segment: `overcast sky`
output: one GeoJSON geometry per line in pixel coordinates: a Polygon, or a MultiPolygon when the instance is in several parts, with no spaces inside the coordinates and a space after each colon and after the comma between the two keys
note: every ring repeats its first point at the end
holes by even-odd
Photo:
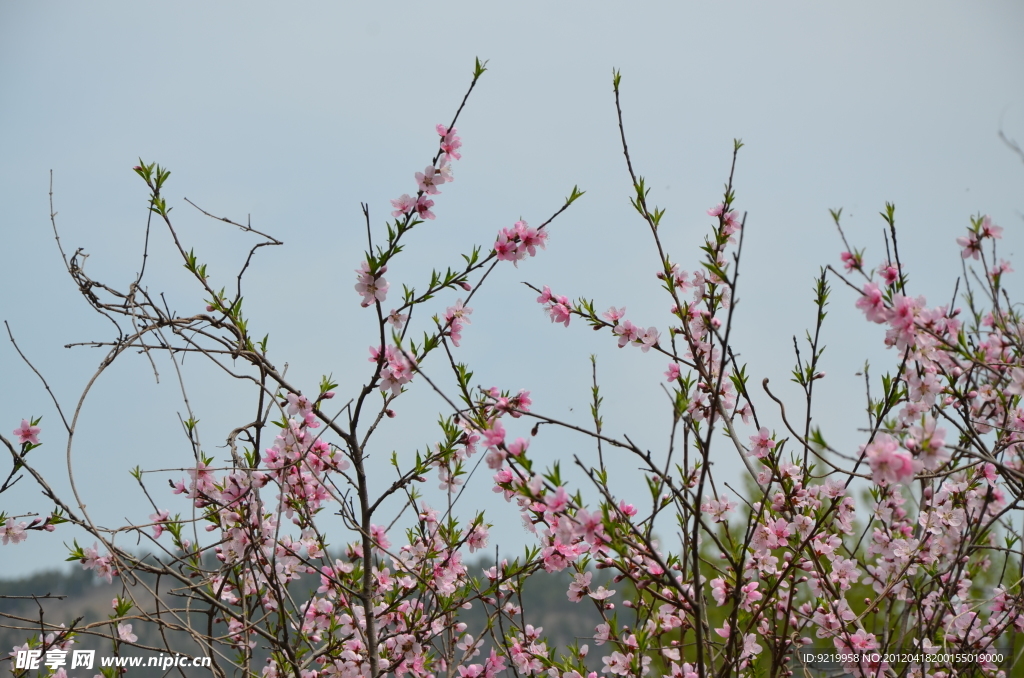
{"type": "MultiPolygon", "coordinates": [[[[578,423],[587,420],[590,353],[597,353],[609,432],[663,450],[669,419],[662,389],[663,357],[616,348],[614,339],[574,322],[568,329],[550,324],[520,280],[627,309],[634,323],[665,329],[670,319],[649,234],[629,207],[630,186],[617,136],[611,85],[612,68],[622,69],[625,120],[635,165],[652,187],[652,201],[668,210],[662,229],[672,259],[692,271],[710,221],[704,212],[720,200],[734,137],[744,140],[736,174],[737,208],[749,213],[736,342],[756,382],[768,375],[779,393],[795,403],[796,387],[785,380],[792,363],[792,338],[812,322],[811,278],[843,250],[827,210],[842,207],[848,235],[874,266],[884,258],[880,210],[893,201],[912,292],[948,304],[961,261],[954,240],[980,212],[1006,228],[1003,254],[1022,249],[1024,163],[997,138],[1000,130],[1024,143],[1024,5],[1018,2],[653,2],[631,7],[612,2],[420,3],[0,2],[0,314],[67,408],[73,404],[102,357],[95,349],[62,347],[74,341],[110,339],[110,326],[89,310],[63,270],[47,217],[50,170],[64,248],[85,248],[91,276],[124,287],[140,265],[147,193],[131,169],[139,157],[173,170],[166,194],[180,235],[210,266],[215,285],[230,284],[252,238],[201,215],[183,199],[277,235],[286,246],[261,251],[251,270],[246,305],[254,335],[270,334],[271,358],[308,391],[325,372],[339,376],[343,398],[367,379],[370,314],[352,288],[366,238],[358,203],[368,202],[375,228],[382,229],[393,197],[415,190],[414,178],[436,150],[435,124],[449,121],[467,88],[475,56],[490,62],[460,121],[464,157],[436,202],[437,220],[424,225],[387,275],[393,285],[422,283],[432,265],[442,267],[522,217],[536,226],[556,210],[575,183],[588,193],[553,224],[547,251],[517,268],[502,266],[477,296],[461,352],[480,385],[532,390],[537,410],[578,423]]],[[[89,511],[105,526],[144,521],[152,511],[127,470],[184,467],[191,453],[179,427],[180,396],[165,359],[157,385],[143,357],[125,356],[101,379],[85,406],[72,466],[89,511]]],[[[827,348],[818,414],[828,440],[856,452],[864,398],[857,371],[868,358],[879,373],[889,361],[879,327],[865,323],[849,290],[836,286],[824,337],[827,348]]],[[[32,457],[69,498],[63,439],[47,393],[5,339],[0,346],[0,427],[7,436],[23,417],[44,415],[44,444],[32,457]]],[[[196,362],[185,370],[208,453],[252,414],[242,392],[196,362]]],[[[432,423],[446,406],[421,383],[395,404],[398,415],[372,452],[383,484],[391,449],[407,455],[440,437],[432,423]]],[[[182,312],[203,305],[161,230],[154,233],[146,280],[182,312]]],[[[0,576],[59,565],[76,533],[65,529],[0,550],[0,576]]],[[[504,551],[515,551],[528,541],[513,511],[494,498],[483,475],[467,498],[472,506],[493,506],[504,551]]],[[[585,441],[544,432],[532,447],[540,460],[593,455],[585,441]]],[[[49,511],[28,478],[0,499],[6,512],[49,511]]],[[[177,472],[148,476],[159,507],[185,513],[188,505],[165,489],[177,472]]],[[[621,492],[640,492],[635,463],[619,458],[621,492]]]]}

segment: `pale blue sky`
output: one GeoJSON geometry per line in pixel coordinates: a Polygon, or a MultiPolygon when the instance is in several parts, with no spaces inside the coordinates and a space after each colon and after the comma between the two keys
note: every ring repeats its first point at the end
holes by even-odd
{"type": "MultiPolygon", "coordinates": [[[[610,71],[622,69],[625,117],[635,165],[648,178],[654,203],[669,209],[663,230],[672,257],[690,271],[727,173],[733,137],[745,140],[736,175],[737,207],[749,212],[736,341],[758,382],[765,375],[790,399],[791,338],[811,322],[811,277],[842,250],[827,209],[843,206],[848,234],[876,265],[882,257],[880,208],[894,201],[912,292],[946,304],[960,263],[954,240],[979,211],[1006,228],[1004,254],[1021,250],[1024,166],[996,137],[1000,128],[1024,143],[1024,6],[1017,2],[691,3],[529,2],[507,3],[31,3],[2,0],[0,9],[0,313],[66,405],[70,406],[102,356],[92,349],[63,349],[69,342],[109,338],[109,328],[87,308],[63,271],[47,219],[49,170],[53,170],[58,223],[65,248],[85,247],[92,276],[125,286],[138,270],[146,212],[145,188],[130,170],[140,156],[174,171],[167,192],[179,232],[226,285],[250,239],[197,213],[182,198],[276,234],[286,247],[261,252],[250,275],[247,307],[258,334],[271,333],[271,356],[308,390],[331,371],[351,390],[366,379],[367,313],[352,289],[365,238],[358,203],[368,201],[376,228],[435,151],[434,124],[449,121],[468,83],[474,56],[490,63],[460,122],[464,156],[409,253],[388,272],[393,284],[421,281],[431,264],[442,266],[521,217],[537,225],[556,209],[575,183],[589,192],[552,227],[548,251],[516,268],[502,267],[477,298],[462,352],[482,385],[531,389],[539,411],[581,422],[587,412],[589,353],[597,353],[606,395],[608,430],[660,450],[669,421],[659,381],[665,360],[616,347],[614,340],[575,323],[568,330],[550,325],[520,281],[549,285],[560,294],[595,297],[599,308],[626,305],[632,321],[664,330],[669,317],[648,235],[627,204],[630,190],[615,126],[610,71]]],[[[158,387],[142,358],[127,356],[103,378],[88,403],[72,464],[90,511],[105,525],[140,522],[151,512],[127,472],[130,467],[160,468],[186,465],[188,450],[174,414],[181,409],[167,363],[158,387]]],[[[828,346],[819,407],[827,439],[855,451],[863,397],[856,371],[868,357],[882,368],[881,328],[864,323],[848,290],[836,288],[824,337],[828,346]]],[[[26,415],[44,415],[44,446],[32,455],[65,495],[67,479],[56,416],[43,389],[5,340],[0,345],[0,424],[6,436],[26,415]]],[[[186,370],[209,452],[251,414],[238,393],[197,366],[186,370]]],[[[399,417],[381,439],[376,459],[432,442],[441,401],[421,386],[398,402],[399,417]]],[[[178,309],[198,308],[201,301],[157,230],[146,280],[178,309]]],[[[0,575],[15,575],[62,562],[71,529],[0,549],[0,575]]],[[[471,504],[496,507],[502,545],[515,550],[527,541],[515,515],[479,479],[471,504]]],[[[583,441],[544,432],[533,445],[541,459],[591,454],[583,441]]],[[[0,499],[4,511],[48,510],[28,480],[0,499]]],[[[173,514],[186,508],[167,494],[157,473],[151,490],[173,514]]],[[[639,491],[637,480],[623,472],[619,490],[639,491]]]]}

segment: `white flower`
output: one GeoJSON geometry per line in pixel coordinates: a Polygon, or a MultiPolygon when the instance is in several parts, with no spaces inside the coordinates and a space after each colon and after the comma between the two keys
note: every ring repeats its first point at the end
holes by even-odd
{"type": "Polygon", "coordinates": [[[132,633],[132,624],[122,624],[118,623],[118,636],[122,641],[132,643],[136,642],[138,639],[137,635],[132,633]]]}

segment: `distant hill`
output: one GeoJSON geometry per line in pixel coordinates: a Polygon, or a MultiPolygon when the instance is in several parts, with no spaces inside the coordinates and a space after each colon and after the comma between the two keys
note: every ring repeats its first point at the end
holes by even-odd
{"type": "MultiPolygon", "coordinates": [[[[98,579],[89,571],[73,568],[67,571],[48,571],[17,579],[0,579],[0,661],[0,673],[13,667],[5,662],[12,647],[23,645],[29,637],[39,638],[40,614],[46,623],[65,624],[80,630],[74,648],[97,650],[97,657],[112,655],[110,642],[91,634],[97,631],[110,633],[110,626],[105,624],[92,630],[87,627],[107,621],[112,613],[112,599],[122,593],[124,583],[116,579],[110,584],[98,579]],[[50,598],[31,598],[46,595],[55,596],[50,598]]],[[[541,572],[527,580],[522,596],[527,622],[544,628],[552,647],[564,648],[574,642],[589,643],[593,650],[592,633],[601,619],[590,600],[584,600],[577,604],[568,600],[566,593],[571,576],[568,572],[553,574],[541,572]]],[[[132,629],[140,644],[155,647],[165,646],[155,625],[135,622],[132,629]]],[[[186,635],[167,633],[171,646],[182,654],[197,655],[203,654],[186,635]]],[[[144,579],[131,589],[145,608],[153,609],[154,601],[145,589],[156,586],[156,581],[144,579]]],[[[478,606],[461,616],[476,637],[485,620],[478,606]]],[[[130,670],[129,675],[166,675],[161,669],[144,667],[130,670]]],[[[481,561],[469,566],[471,574],[479,577],[490,563],[481,561]]],[[[153,656],[157,654],[132,647],[123,651],[124,656],[153,656]]],[[[258,673],[264,664],[266,652],[259,652],[259,662],[254,661],[253,667],[258,673]]],[[[209,670],[185,670],[186,675],[209,675],[209,670]]],[[[607,584],[608,577],[598,573],[593,582],[607,584]]],[[[295,587],[302,590],[302,581],[295,587]]],[[[225,667],[230,676],[232,667],[225,667]]],[[[77,676],[77,670],[68,673],[77,676]]]]}

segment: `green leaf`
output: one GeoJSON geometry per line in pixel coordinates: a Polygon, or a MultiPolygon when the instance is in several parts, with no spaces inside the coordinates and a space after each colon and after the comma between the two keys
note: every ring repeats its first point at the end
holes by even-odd
{"type": "Polygon", "coordinates": [[[580,191],[575,184],[571,193],[566,199],[566,205],[572,204],[578,198],[585,194],[585,191],[580,191]]]}

